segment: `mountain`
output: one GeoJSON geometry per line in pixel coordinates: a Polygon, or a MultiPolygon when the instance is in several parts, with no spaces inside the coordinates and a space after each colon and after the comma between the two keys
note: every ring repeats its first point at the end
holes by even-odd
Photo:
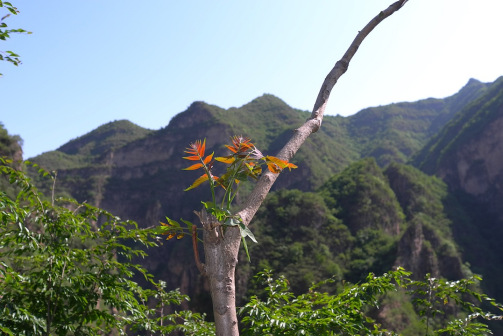
{"type": "Polygon", "coordinates": [[[434,136],[414,158],[413,164],[429,174],[434,174],[446,182],[450,191],[461,202],[458,211],[459,224],[455,228],[456,239],[464,250],[463,258],[471,264],[474,271],[488,275],[488,284],[492,293],[499,298],[503,297],[501,282],[503,278],[503,247],[501,243],[503,235],[503,131],[503,76],[488,86],[483,95],[467,104],[438,134],[434,136]]]}
{"type": "Polygon", "coordinates": [[[415,157],[414,164],[426,172],[436,174],[447,182],[453,189],[461,190],[470,195],[489,205],[490,209],[503,219],[503,174],[503,132],[501,132],[503,125],[503,77],[492,84],[482,96],[469,104],[449,122],[443,130],[430,140],[426,146],[415,157]]]}
{"type": "Polygon", "coordinates": [[[442,99],[429,98],[415,102],[408,102],[364,109],[355,115],[347,118],[348,124],[347,129],[353,141],[357,144],[361,157],[374,156],[381,167],[391,162],[406,162],[410,156],[422,148],[430,137],[434,135],[466,104],[481,96],[485,91],[488,85],[471,78],[468,83],[455,95],[442,99]]]}
{"type": "MultiPolygon", "coordinates": [[[[486,145],[499,134],[494,134],[499,119],[491,113],[503,95],[496,93],[502,79],[492,83],[482,83],[472,79],[455,95],[442,99],[430,98],[416,102],[400,103],[365,109],[351,117],[325,116],[321,129],[310,137],[292,160],[299,168],[281,175],[251,226],[260,244],[251,246],[252,264],[243,261],[238,268],[238,287],[243,298],[251,287],[250,276],[267,266],[292,277],[292,287],[299,292],[312,282],[335,274],[355,282],[370,271],[381,272],[394,265],[402,265],[422,275],[426,272],[454,279],[469,273],[471,269],[491,278],[488,283],[495,285],[501,278],[499,272],[490,273],[489,262],[503,270],[502,258],[493,255],[481,261],[494,245],[484,245],[489,236],[480,226],[476,215],[480,205],[492,209],[490,194],[496,186],[488,187],[486,196],[475,200],[456,183],[453,157],[441,156],[461,151],[474,140],[475,128],[491,129],[494,133],[487,133],[486,145]],[[481,247],[472,252],[468,237],[473,237],[481,247]],[[450,144],[459,133],[467,135],[450,144]],[[407,165],[410,161],[422,170],[407,165]]],[[[285,102],[271,95],[264,95],[239,108],[224,109],[202,102],[195,102],[185,111],[175,116],[166,127],[158,130],[146,130],[127,121],[111,122],[52,151],[33,158],[34,162],[57,172],[57,193],[95,204],[121,217],[134,220],[144,227],[156,225],[166,216],[197,221],[192,211],[201,208],[201,200],[209,199],[209,192],[202,187],[196,191],[182,192],[198,175],[182,170],[188,164],[182,159],[184,149],[195,140],[206,138],[207,151],[221,155],[226,153],[224,146],[234,134],[249,136],[262,152],[275,155],[296,128],[309,117],[309,113],[289,107],[285,102]]],[[[194,265],[190,241],[167,241],[161,248],[148,251],[150,256],[145,262],[149,269],[167,282],[168,288],[179,288],[191,296],[193,306],[205,311],[209,301],[204,282],[194,265]]],[[[481,144],[475,151],[481,155],[477,163],[467,155],[465,160],[474,165],[473,176],[477,176],[482,160],[489,162],[490,158],[483,155],[481,144]]],[[[503,162],[499,151],[487,151],[495,156],[491,165],[497,172],[480,176],[487,179],[503,172],[496,162],[503,162]]],[[[491,223],[499,223],[491,212],[483,212],[491,223]]],[[[37,179],[40,188],[48,190],[51,186],[37,179]]],[[[241,197],[250,190],[243,188],[241,197]]],[[[489,148],[499,148],[497,143],[489,148]]]]}
{"type": "MultiPolygon", "coordinates": [[[[195,102],[185,111],[175,116],[165,128],[155,131],[146,130],[127,121],[117,121],[109,123],[60,147],[56,150],[38,156],[32,160],[50,170],[57,170],[60,189],[81,200],[86,200],[100,205],[106,193],[114,198],[107,205],[122,213],[122,209],[116,208],[118,203],[128,203],[121,198],[132,188],[139,192],[148,188],[150,195],[169,200],[172,193],[178,193],[186,187],[192,178],[179,170],[185,166],[182,161],[183,149],[196,139],[207,138],[207,144],[210,150],[220,152],[230,136],[238,134],[250,137],[259,148],[266,153],[275,154],[284,144],[293,130],[309,117],[309,113],[292,108],[279,99],[271,95],[264,95],[239,108],[224,109],[202,102],[195,102]]],[[[375,157],[380,167],[392,162],[406,162],[411,155],[420,149],[433,134],[448,121],[458,107],[480,96],[488,85],[471,79],[466,86],[453,96],[443,99],[428,99],[412,103],[402,103],[366,109],[351,117],[326,116],[321,129],[307,140],[294,159],[300,169],[280,177],[274,188],[294,188],[307,191],[317,189],[333,174],[339,172],[351,162],[369,156],[375,157]]],[[[143,204],[143,212],[132,217],[139,221],[147,216],[145,212],[152,205],[143,204]]],[[[180,215],[182,210],[175,208],[175,214],[180,215]]]]}

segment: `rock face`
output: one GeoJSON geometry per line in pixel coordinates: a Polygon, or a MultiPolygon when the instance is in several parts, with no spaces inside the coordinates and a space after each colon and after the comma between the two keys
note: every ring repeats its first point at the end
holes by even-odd
{"type": "Polygon", "coordinates": [[[455,188],[459,188],[468,194],[472,195],[483,203],[489,205],[490,210],[498,214],[499,218],[503,220],[503,173],[503,104],[499,107],[499,117],[482,129],[472,138],[468,140],[463,147],[457,149],[451,156],[452,162],[451,164],[439,167],[437,174],[455,188]]]}
{"type": "Polygon", "coordinates": [[[445,181],[453,191],[461,191],[488,207],[491,212],[497,215],[499,219],[503,220],[503,169],[503,78],[501,78],[488,87],[484,95],[472,102],[459,112],[445,128],[425,146],[414,162],[427,173],[434,173],[445,181]]]}
{"type": "Polygon", "coordinates": [[[448,217],[449,205],[444,203],[448,195],[447,186],[437,178],[429,176],[412,167],[393,163],[385,169],[384,174],[388,179],[390,187],[394,192],[405,215],[406,227],[398,245],[397,257],[395,265],[403,267],[418,275],[429,273],[435,276],[442,276],[452,279],[457,279],[463,277],[461,254],[454,242],[452,227],[456,223],[448,217]]]}
{"type": "Polygon", "coordinates": [[[503,238],[503,89],[503,76],[487,87],[483,95],[465,106],[418,154],[414,160],[414,164],[427,173],[436,175],[444,180],[459,203],[456,213],[451,214],[453,218],[458,218],[457,225],[453,227],[456,240],[464,252],[462,257],[470,263],[475,272],[485,275],[487,281],[485,285],[491,294],[499,298],[503,297],[501,282],[503,278],[503,246],[501,242],[503,238]]]}

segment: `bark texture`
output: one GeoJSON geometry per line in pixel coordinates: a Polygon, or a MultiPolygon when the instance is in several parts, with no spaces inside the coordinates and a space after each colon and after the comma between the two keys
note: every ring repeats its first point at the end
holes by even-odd
{"type": "MultiPolygon", "coordinates": [[[[209,277],[211,295],[213,302],[216,330],[217,336],[235,336],[239,334],[235,303],[235,268],[241,239],[239,229],[233,227],[228,229],[224,232],[216,219],[203,210],[198,215],[204,228],[204,239],[205,263],[202,267],[205,275],[209,277]]],[[[320,128],[327,103],[332,89],[339,79],[347,70],[350,62],[362,42],[377,25],[402,7],[409,0],[398,0],[371,20],[357,35],[344,55],[335,65],[326,77],[321,87],[310,118],[300,127],[294,131],[292,137],[279,153],[277,157],[284,160],[290,160],[309,136],[320,128]]],[[[248,226],[279,175],[267,171],[262,176],[238,213],[244,223],[248,226]]]]}
{"type": "Polygon", "coordinates": [[[235,302],[235,268],[237,264],[238,258],[239,247],[241,239],[239,229],[231,227],[224,232],[222,226],[215,217],[210,214],[203,208],[201,212],[196,212],[203,226],[204,231],[203,235],[205,258],[205,264],[201,265],[203,269],[202,273],[207,276],[209,281],[217,336],[232,336],[239,335],[238,324],[235,302]]]}

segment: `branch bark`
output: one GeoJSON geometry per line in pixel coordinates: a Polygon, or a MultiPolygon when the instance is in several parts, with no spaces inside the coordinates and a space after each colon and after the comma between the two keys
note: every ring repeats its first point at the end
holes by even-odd
{"type": "MultiPolygon", "coordinates": [[[[230,228],[224,233],[215,218],[207,214],[204,210],[198,214],[204,229],[204,242],[205,260],[204,271],[209,279],[215,319],[216,332],[217,336],[235,336],[239,334],[235,303],[235,270],[241,238],[238,228],[230,228]]],[[[402,7],[409,0],[398,0],[372,19],[357,35],[343,56],[335,65],[326,77],[322,85],[315,103],[311,116],[302,126],[295,130],[291,138],[280,151],[277,157],[284,160],[291,160],[300,147],[304,143],[308,136],[317,131],[321,126],[326,105],[332,89],[340,77],[347,71],[350,61],[363,41],[377,25],[402,7]]],[[[245,201],[241,210],[237,213],[246,225],[249,224],[279,175],[266,171],[259,180],[250,195],[245,201]]]]}

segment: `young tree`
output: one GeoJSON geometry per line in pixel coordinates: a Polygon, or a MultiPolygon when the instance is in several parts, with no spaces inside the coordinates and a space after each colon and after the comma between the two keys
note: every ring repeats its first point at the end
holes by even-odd
{"type": "MultiPolygon", "coordinates": [[[[243,235],[243,229],[237,230],[238,226],[222,231],[217,218],[212,214],[203,209],[199,215],[204,231],[203,239],[205,256],[205,264],[200,267],[209,280],[217,335],[234,336],[239,334],[235,300],[235,271],[240,243],[243,235]]],[[[302,126],[295,130],[291,138],[278,154],[278,158],[287,162],[292,158],[309,135],[317,131],[321,125],[326,105],[332,89],[338,80],[346,71],[352,58],[362,42],[377,25],[402,7],[408,0],[398,0],[376,16],[360,31],[343,56],[335,65],[325,79],[322,85],[314,106],[311,116],[302,126]]],[[[259,207],[263,202],[271,187],[277,178],[278,174],[272,171],[266,171],[260,178],[252,192],[244,202],[242,208],[234,216],[247,228],[259,207]]]]}
{"type": "Polygon", "coordinates": [[[213,325],[204,321],[204,316],[188,311],[172,312],[173,305],[179,306],[187,297],[176,291],[164,291],[165,283],[154,281],[153,276],[132,258],[144,257],[147,253],[140,247],[157,246],[159,227],[140,229],[133,221],[123,221],[109,213],[85,203],[78,203],[72,199],[54,198],[47,200],[37,190],[23,172],[15,169],[12,160],[0,157],[0,335],[125,335],[131,332],[152,335],[165,335],[178,330],[188,335],[214,335],[213,325]],[[12,188],[6,188],[4,184],[10,184],[12,188]]]}

